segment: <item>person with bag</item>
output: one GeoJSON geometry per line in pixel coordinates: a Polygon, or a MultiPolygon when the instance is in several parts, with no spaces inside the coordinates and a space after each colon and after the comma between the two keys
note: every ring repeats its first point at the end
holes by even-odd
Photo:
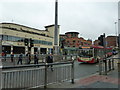
{"type": "MultiPolygon", "coordinates": [[[[53,63],[53,57],[52,52],[47,58],[47,63],[53,63]]],[[[51,67],[51,71],[53,71],[53,65],[50,65],[51,67]]],[[[49,67],[49,65],[47,66],[49,67]]]]}
{"type": "Polygon", "coordinates": [[[20,63],[22,66],[22,59],[23,57],[22,52],[19,56],[19,59],[17,63],[18,65],[20,63]]]}
{"type": "Polygon", "coordinates": [[[38,58],[37,51],[34,55],[34,64],[38,64],[38,58]]]}
{"type": "Polygon", "coordinates": [[[13,62],[14,54],[12,52],[11,57],[11,62],[13,62]]]}

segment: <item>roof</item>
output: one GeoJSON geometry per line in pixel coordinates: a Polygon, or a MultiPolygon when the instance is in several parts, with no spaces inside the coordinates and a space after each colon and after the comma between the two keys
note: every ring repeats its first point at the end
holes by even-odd
{"type": "Polygon", "coordinates": [[[67,32],[64,34],[73,34],[71,33],[79,34],[79,32],[67,32]]]}
{"type": "Polygon", "coordinates": [[[33,29],[37,31],[47,31],[45,30],[41,30],[34,28],[33,28],[26,26],[20,24],[12,23],[7,23],[3,22],[5,23],[0,23],[1,24],[10,24],[20,26],[28,28],[33,29]]]}
{"type": "MultiPolygon", "coordinates": [[[[55,24],[54,24],[50,25],[44,27],[46,28],[55,26],[55,24]]],[[[58,27],[60,26],[59,24],[58,27]]]]}
{"type": "Polygon", "coordinates": [[[65,36],[65,34],[60,34],[60,36],[65,36]]]}

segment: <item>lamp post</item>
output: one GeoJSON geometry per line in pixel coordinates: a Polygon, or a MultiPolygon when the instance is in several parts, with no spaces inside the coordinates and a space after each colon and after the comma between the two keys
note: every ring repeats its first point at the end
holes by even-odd
{"type": "Polygon", "coordinates": [[[54,38],[54,54],[58,55],[59,53],[59,47],[58,40],[59,42],[58,38],[59,39],[58,35],[59,37],[58,24],[58,0],[55,0],[55,25],[54,38]]]}
{"type": "Polygon", "coordinates": [[[116,48],[118,46],[117,39],[117,22],[113,23],[115,24],[115,28],[116,40],[116,48]]]}

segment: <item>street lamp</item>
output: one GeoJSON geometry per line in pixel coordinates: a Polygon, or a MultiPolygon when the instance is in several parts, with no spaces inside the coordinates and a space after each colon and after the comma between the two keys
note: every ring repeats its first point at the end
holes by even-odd
{"type": "Polygon", "coordinates": [[[59,53],[59,47],[58,43],[59,39],[58,41],[59,37],[58,39],[59,34],[58,29],[58,0],[55,0],[55,25],[54,38],[54,54],[58,55],[59,53]]]}
{"type": "Polygon", "coordinates": [[[116,48],[118,46],[117,39],[117,22],[113,23],[115,24],[115,28],[116,38],[116,48]]]}

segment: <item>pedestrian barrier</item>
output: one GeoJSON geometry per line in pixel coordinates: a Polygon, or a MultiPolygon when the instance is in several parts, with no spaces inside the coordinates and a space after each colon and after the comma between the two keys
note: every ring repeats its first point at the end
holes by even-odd
{"type": "Polygon", "coordinates": [[[99,75],[104,75],[102,74],[107,75],[108,73],[108,72],[115,69],[115,60],[120,60],[120,58],[105,58],[107,59],[103,59],[99,60],[99,75]]]}
{"type": "Polygon", "coordinates": [[[1,82],[2,89],[16,88],[23,89],[37,87],[44,86],[44,88],[47,88],[48,83],[49,84],[58,83],[62,83],[60,82],[71,80],[72,83],[74,83],[74,61],[70,61],[68,62],[52,63],[46,63],[34,65],[25,65],[13,66],[9,67],[11,66],[5,66],[1,67],[2,69],[2,84],[1,82]],[[49,65],[53,65],[53,67],[54,71],[50,71],[52,70],[47,66],[49,65]]]}
{"type": "MultiPolygon", "coordinates": [[[[56,62],[60,62],[71,61],[73,57],[75,59],[78,57],[74,55],[53,55],[53,61],[56,62]]],[[[10,54],[9,56],[5,57],[7,58],[2,57],[2,62],[6,62],[4,63],[8,62],[6,63],[12,63],[14,66],[18,64],[17,63],[19,59],[19,55],[15,55],[13,59],[13,63],[11,60],[10,54]]],[[[46,58],[48,55],[49,54],[43,54],[45,55],[39,54],[38,55],[38,62],[41,63],[45,62],[46,58]]],[[[28,61],[28,56],[23,55],[22,60],[22,64],[28,64],[29,60],[28,61]]],[[[31,59],[30,64],[33,64],[34,62],[34,54],[31,54],[31,59]]]]}

